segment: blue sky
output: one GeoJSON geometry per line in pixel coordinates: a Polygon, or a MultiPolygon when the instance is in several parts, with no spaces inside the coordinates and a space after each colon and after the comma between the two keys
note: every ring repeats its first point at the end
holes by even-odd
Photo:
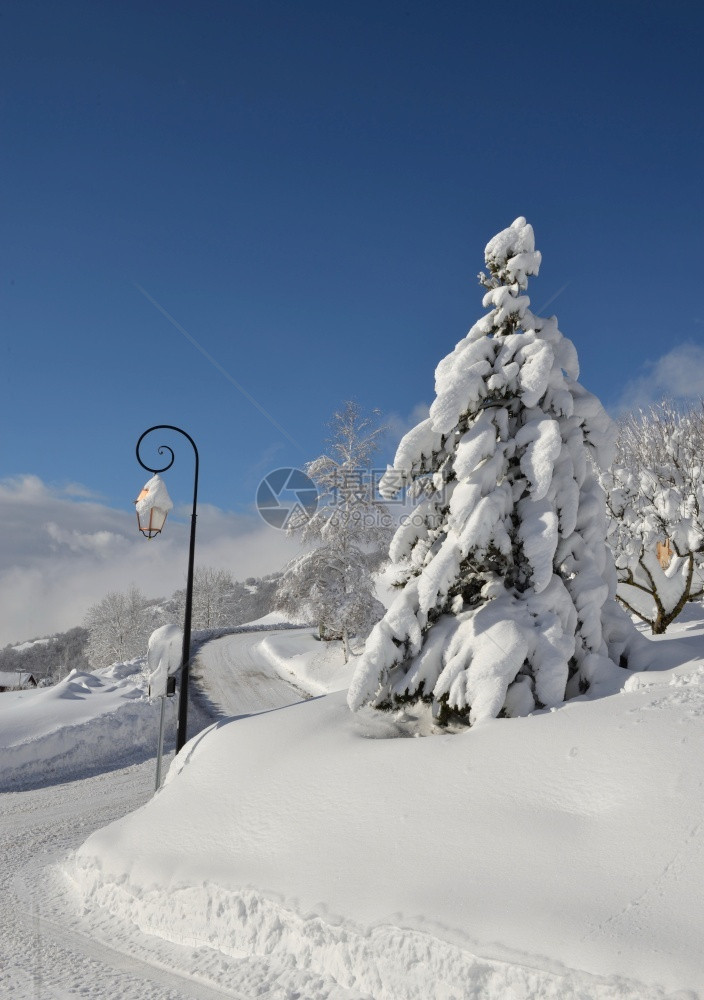
{"type": "MultiPolygon", "coordinates": [[[[702,6],[698,3],[599,2],[516,4],[356,2],[54,3],[10,0],[0,20],[3,221],[0,317],[2,327],[0,481],[30,474],[58,493],[79,482],[110,508],[128,508],[144,477],[134,458],[135,439],[152,423],[177,423],[195,437],[201,453],[201,498],[213,506],[246,518],[262,475],[280,465],[298,465],[320,454],[331,413],[348,397],[380,409],[402,428],[420,402],[432,402],[434,367],[483,311],[476,277],[490,236],[524,214],[533,225],[544,265],[529,290],[536,311],[547,301],[580,354],[583,382],[611,408],[670,391],[704,392],[704,311],[698,267],[702,232],[702,6]],[[216,368],[152,303],[157,302],[222,368],[216,368]],[[287,438],[237,390],[238,382],[286,430],[287,438]]],[[[188,499],[191,455],[180,448],[169,483],[175,501],[188,499]]]]}

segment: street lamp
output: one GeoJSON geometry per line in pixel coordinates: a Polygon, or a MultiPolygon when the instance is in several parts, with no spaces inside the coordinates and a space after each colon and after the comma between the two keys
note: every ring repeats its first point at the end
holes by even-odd
{"type": "Polygon", "coordinates": [[[160,533],[163,528],[167,515],[173,506],[164,482],[159,475],[154,475],[145,485],[135,501],[136,511],[139,529],[144,536],[150,539],[160,533]]]}
{"type": "Polygon", "coordinates": [[[194,451],[194,481],[185,606],[183,638],[180,674],[180,686],[176,753],[181,750],[186,741],[188,702],[188,690],[193,581],[199,463],[198,450],[192,438],[182,429],[172,425],[154,425],[141,435],[136,446],[137,459],[142,468],[154,474],[154,478],[146,484],[136,503],[139,529],[148,538],[152,538],[162,530],[168,511],[172,505],[164,484],[158,475],[172,467],[175,458],[173,450],[168,445],[160,445],[157,450],[159,455],[169,452],[170,459],[164,467],[154,468],[146,464],[140,456],[140,445],[146,436],[155,430],[166,430],[178,432],[189,441],[194,451]]]}

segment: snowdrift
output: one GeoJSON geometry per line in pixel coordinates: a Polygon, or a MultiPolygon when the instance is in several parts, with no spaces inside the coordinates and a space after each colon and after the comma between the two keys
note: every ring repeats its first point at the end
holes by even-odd
{"type": "Polygon", "coordinates": [[[348,688],[355,667],[355,659],[351,658],[348,664],[344,663],[342,645],[340,641],[323,642],[316,639],[313,631],[306,630],[297,632],[272,634],[262,640],[257,651],[262,662],[268,664],[271,670],[283,678],[294,682],[298,688],[312,696],[321,695],[348,688]]]}
{"type": "Polygon", "coordinates": [[[704,666],[691,655],[702,648],[701,628],[690,639],[652,644],[662,670],[625,675],[623,691],[594,701],[584,697],[526,718],[488,720],[461,735],[408,739],[403,714],[349,713],[343,692],[257,716],[218,724],[191,741],[174,762],[164,788],[145,807],[91,836],[66,866],[88,912],[105,908],[145,932],[193,947],[209,946],[230,955],[279,955],[283,964],[329,976],[356,995],[382,1000],[545,997],[647,1000],[680,990],[683,998],[704,987],[704,915],[699,896],[704,877],[703,808],[704,666]]]}
{"type": "Polygon", "coordinates": [[[114,665],[94,673],[74,670],[53,687],[0,695],[0,788],[5,789],[30,782],[46,782],[107,769],[136,756],[155,753],[158,725],[158,704],[146,701],[143,657],[127,663],[114,665]]]}

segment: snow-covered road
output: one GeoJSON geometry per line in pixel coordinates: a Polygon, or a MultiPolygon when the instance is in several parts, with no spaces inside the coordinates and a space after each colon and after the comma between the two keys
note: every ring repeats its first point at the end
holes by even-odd
{"type": "Polygon", "coordinates": [[[21,1000],[58,1000],[79,995],[90,1000],[116,996],[124,1000],[172,1000],[195,997],[207,1000],[228,995],[193,982],[139,956],[133,948],[126,951],[92,939],[79,924],[78,915],[67,910],[66,886],[59,881],[50,863],[80,843],[90,831],[143,804],[153,794],[154,766],[153,760],[78,781],[0,795],[0,996],[21,1000]]]}
{"type": "MultiPolygon", "coordinates": [[[[360,995],[338,987],[331,979],[262,957],[231,958],[207,947],[191,948],[169,942],[167,929],[158,939],[105,913],[81,908],[73,885],[59,864],[94,831],[145,804],[153,794],[156,762],[134,748],[113,758],[126,766],[94,774],[80,767],[81,779],[59,783],[58,771],[43,785],[30,781],[20,790],[0,793],[0,1000],[66,1000],[80,996],[87,1000],[214,1000],[220,998],[282,1000],[305,996],[306,1000],[356,1000],[360,995]]],[[[224,636],[207,643],[199,652],[197,686],[209,704],[190,706],[194,733],[207,724],[207,716],[250,714],[277,708],[310,697],[282,678],[255,650],[262,639],[261,631],[224,636]],[[202,706],[216,711],[202,713],[202,706]]]]}
{"type": "Polygon", "coordinates": [[[246,632],[230,635],[211,641],[200,650],[194,669],[194,678],[198,687],[218,713],[228,717],[256,713],[282,707],[300,701],[309,696],[277,674],[256,651],[265,635],[272,636],[277,632],[246,632]]]}
{"type": "Polygon", "coordinates": [[[312,1000],[357,1000],[363,995],[342,989],[329,979],[261,957],[234,959],[209,948],[188,948],[148,935],[107,915],[80,912],[73,889],[56,864],[93,831],[145,803],[153,795],[154,760],[73,782],[0,794],[0,998],[16,1000],[69,1000],[79,996],[87,1000],[221,1000],[224,996],[238,1000],[289,1000],[297,996],[312,1000]]]}

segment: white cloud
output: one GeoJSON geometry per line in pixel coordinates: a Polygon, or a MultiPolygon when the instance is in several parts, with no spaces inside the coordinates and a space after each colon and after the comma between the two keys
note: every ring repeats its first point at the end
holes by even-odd
{"type": "Polygon", "coordinates": [[[704,346],[689,342],[685,342],[678,345],[655,361],[645,363],[642,372],[626,384],[616,407],[617,412],[644,407],[665,397],[684,400],[704,397],[704,346]]]}
{"type": "MultiPolygon", "coordinates": [[[[0,569],[0,646],[80,625],[87,608],[110,591],[121,591],[134,582],[150,597],[167,596],[185,583],[189,521],[171,517],[162,536],[149,542],[138,534],[133,512],[116,510],[94,500],[79,499],[94,496],[88,489],[72,486],[69,496],[65,488],[51,488],[34,475],[0,481],[0,522],[3,526],[3,560],[0,569]]],[[[198,508],[196,563],[228,569],[237,580],[278,570],[293,555],[298,546],[282,533],[263,523],[256,514],[240,516],[202,503],[198,508]]]]}
{"type": "Polygon", "coordinates": [[[74,552],[88,551],[107,556],[120,547],[126,541],[124,537],[113,532],[104,530],[90,533],[81,532],[75,529],[67,530],[52,522],[48,522],[44,525],[44,529],[49,536],[55,551],[65,547],[74,552]]]}
{"type": "Polygon", "coordinates": [[[90,489],[79,483],[69,483],[60,489],[62,495],[75,498],[100,500],[102,498],[99,493],[90,489]]]}

